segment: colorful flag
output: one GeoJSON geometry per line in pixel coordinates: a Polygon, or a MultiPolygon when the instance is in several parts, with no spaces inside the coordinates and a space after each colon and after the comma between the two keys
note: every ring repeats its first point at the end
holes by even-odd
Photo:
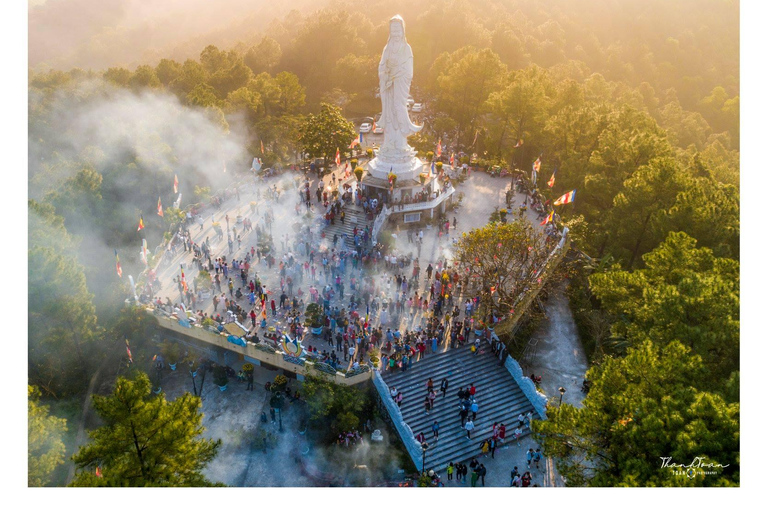
{"type": "Polygon", "coordinates": [[[523,145],[523,139],[519,139],[514,147],[515,148],[517,148],[523,145]]]}
{"type": "Polygon", "coordinates": [[[143,217],[141,215],[140,218],[137,231],[144,229],[143,217]]]}
{"type": "Polygon", "coordinates": [[[184,268],[183,270],[183,265],[180,265],[181,271],[181,282],[184,294],[188,291],[188,286],[185,277],[184,268]]]}
{"type": "Polygon", "coordinates": [[[118,255],[117,250],[115,250],[116,264],[116,270],[117,274],[121,279],[122,275],[122,270],[118,255]]]}
{"type": "Polygon", "coordinates": [[[144,265],[148,265],[147,252],[147,244],[146,239],[142,239],[142,251],[141,253],[142,261],[146,264],[144,265]]]}
{"type": "Polygon", "coordinates": [[[265,154],[265,150],[264,148],[263,141],[260,141],[260,146],[262,155],[265,154]]]}
{"type": "Polygon", "coordinates": [[[161,202],[161,198],[159,196],[157,210],[157,214],[162,217],[164,216],[161,202]]]}
{"type": "Polygon", "coordinates": [[[454,164],[454,159],[455,155],[452,151],[450,158],[450,165],[453,166],[454,164]]]}
{"type": "Polygon", "coordinates": [[[125,342],[126,344],[126,349],[127,353],[130,363],[133,363],[131,349],[130,351],[129,342],[126,338],[125,342]]]}
{"type": "Polygon", "coordinates": [[[177,175],[174,175],[174,194],[178,193],[178,184],[179,184],[178,180],[177,175]]]}
{"type": "Polygon", "coordinates": [[[339,149],[338,147],[336,153],[335,158],[335,162],[337,166],[339,166],[341,162],[339,149]]]}
{"type": "Polygon", "coordinates": [[[95,475],[99,478],[103,478],[103,475],[101,471],[100,466],[97,466],[96,470],[95,471],[95,475]]]}
{"type": "Polygon", "coordinates": [[[547,183],[549,188],[551,188],[554,186],[555,182],[555,175],[557,171],[557,168],[555,168],[552,175],[550,179],[547,183]]]}
{"type": "Polygon", "coordinates": [[[558,198],[553,204],[557,206],[558,205],[562,205],[574,202],[576,191],[575,189],[558,198]]]}
{"type": "MultiPolygon", "coordinates": [[[[372,131],[376,132],[375,131],[377,126],[375,120],[374,120],[372,124],[372,131]]],[[[362,132],[360,135],[361,141],[362,143],[362,132]]]]}
{"type": "Polygon", "coordinates": [[[348,147],[348,149],[353,149],[355,146],[360,144],[360,141],[357,139],[359,138],[354,138],[348,147]]]}
{"type": "Polygon", "coordinates": [[[547,216],[540,224],[540,225],[544,225],[548,223],[553,222],[554,210],[547,215],[547,216]]]}
{"type": "Polygon", "coordinates": [[[540,156],[533,164],[533,170],[537,172],[538,173],[540,169],[541,163],[540,156]]]}
{"type": "Polygon", "coordinates": [[[439,157],[440,157],[442,153],[441,138],[439,138],[436,149],[436,156],[439,157]]]}

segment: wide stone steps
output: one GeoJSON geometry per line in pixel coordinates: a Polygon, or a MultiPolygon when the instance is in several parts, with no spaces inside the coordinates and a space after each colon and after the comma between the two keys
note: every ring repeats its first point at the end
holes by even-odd
{"type": "MultiPolygon", "coordinates": [[[[518,416],[535,409],[509,373],[485,345],[478,354],[473,354],[468,345],[437,354],[429,354],[422,360],[415,363],[404,372],[399,369],[381,372],[387,386],[394,386],[405,395],[400,411],[414,434],[423,432],[429,444],[426,467],[440,471],[451,462],[455,463],[465,461],[481,454],[481,442],[491,436],[493,423],[504,423],[506,427],[506,444],[515,442],[513,433],[518,423],[518,416]],[[471,440],[466,438],[466,432],[460,424],[458,390],[469,387],[473,382],[477,391],[475,397],[479,407],[471,440]],[[431,377],[437,397],[431,412],[425,414],[424,399],[427,394],[426,382],[431,377]],[[443,377],[448,378],[449,388],[444,399],[438,389],[443,377]],[[434,441],[431,428],[434,421],[438,421],[440,428],[439,440],[434,441]]],[[[531,432],[524,427],[523,437],[531,432]]],[[[535,420],[540,417],[534,412],[535,420]]]]}
{"type": "Polygon", "coordinates": [[[323,232],[325,235],[326,239],[332,240],[334,234],[338,235],[341,239],[352,240],[354,236],[354,229],[357,225],[358,231],[362,231],[369,222],[362,208],[354,205],[354,203],[350,203],[345,206],[344,210],[346,213],[345,222],[342,224],[338,216],[333,223],[323,227],[323,232]]]}

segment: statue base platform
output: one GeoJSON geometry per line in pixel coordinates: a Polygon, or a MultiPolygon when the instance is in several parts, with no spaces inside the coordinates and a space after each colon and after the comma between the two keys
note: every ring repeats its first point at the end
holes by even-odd
{"type": "Polygon", "coordinates": [[[399,161],[382,160],[378,156],[367,163],[366,167],[368,172],[373,178],[388,180],[389,173],[394,173],[397,177],[397,182],[405,182],[409,180],[419,182],[419,174],[425,171],[426,164],[415,156],[399,161]]]}

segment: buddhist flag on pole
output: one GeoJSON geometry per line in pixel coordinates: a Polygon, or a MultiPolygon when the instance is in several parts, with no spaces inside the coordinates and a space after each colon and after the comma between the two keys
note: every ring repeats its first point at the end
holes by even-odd
{"type": "Polygon", "coordinates": [[[555,175],[557,171],[557,169],[556,167],[550,179],[547,183],[548,187],[551,188],[554,186],[555,182],[555,175]]]}
{"type": "Polygon", "coordinates": [[[133,363],[132,356],[132,354],[129,347],[129,342],[126,338],[125,342],[126,344],[126,349],[127,353],[130,363],[133,363]]]}
{"type": "Polygon", "coordinates": [[[101,471],[100,466],[97,466],[95,473],[96,477],[101,478],[103,478],[103,475],[101,471]]]}
{"type": "Polygon", "coordinates": [[[553,222],[554,210],[547,215],[547,216],[540,224],[540,225],[544,225],[548,223],[553,222]]]}
{"type": "Polygon", "coordinates": [[[436,152],[435,152],[437,157],[440,157],[442,153],[441,139],[439,139],[436,148],[436,152]]]}
{"type": "Polygon", "coordinates": [[[116,264],[116,270],[117,274],[121,279],[122,275],[122,270],[118,255],[117,250],[115,250],[116,264]]]}
{"type": "Polygon", "coordinates": [[[143,222],[143,218],[141,215],[140,218],[137,231],[141,231],[145,227],[143,222]]]}
{"type": "Polygon", "coordinates": [[[451,153],[450,160],[450,165],[453,166],[454,164],[454,160],[455,154],[453,153],[451,153]]]}
{"type": "Polygon", "coordinates": [[[348,147],[348,149],[353,149],[355,146],[360,144],[360,141],[357,139],[359,138],[354,138],[348,147]]]}
{"type": "Polygon", "coordinates": [[[576,190],[574,189],[555,200],[554,205],[561,205],[568,204],[573,202],[575,198],[576,190]]]}
{"type": "Polygon", "coordinates": [[[146,239],[142,239],[141,259],[146,264],[144,265],[148,265],[147,254],[147,244],[146,239]]]}
{"type": "Polygon", "coordinates": [[[265,150],[264,148],[263,141],[260,141],[260,147],[262,155],[265,154],[265,150]]]}
{"type": "Polygon", "coordinates": [[[161,198],[159,197],[158,199],[157,214],[162,217],[164,216],[161,202],[161,198]]]}
{"type": "Polygon", "coordinates": [[[519,139],[514,147],[515,148],[517,148],[523,145],[524,142],[523,139],[519,139]]]}
{"type": "Polygon", "coordinates": [[[541,163],[540,156],[533,164],[533,170],[537,172],[538,173],[540,169],[541,163]]]}
{"type": "Polygon", "coordinates": [[[339,166],[341,162],[339,149],[338,147],[336,153],[335,158],[335,162],[337,166],[339,166]]]}
{"type": "Polygon", "coordinates": [[[178,193],[178,186],[179,184],[178,180],[177,175],[174,175],[174,194],[178,193]]]}

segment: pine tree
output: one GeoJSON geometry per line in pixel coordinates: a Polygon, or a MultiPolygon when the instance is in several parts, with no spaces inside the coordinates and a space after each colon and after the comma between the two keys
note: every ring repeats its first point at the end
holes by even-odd
{"type": "Polygon", "coordinates": [[[202,470],[215,456],[221,444],[220,440],[213,441],[198,437],[205,431],[201,424],[200,399],[187,393],[172,402],[167,402],[163,394],[152,396],[150,381],[146,374],[140,373],[133,379],[119,378],[111,396],[93,396],[94,408],[106,425],[88,433],[92,441],[80,449],[73,459],[79,471],[70,485],[75,486],[205,486],[215,485],[202,475],[202,470]]]}

